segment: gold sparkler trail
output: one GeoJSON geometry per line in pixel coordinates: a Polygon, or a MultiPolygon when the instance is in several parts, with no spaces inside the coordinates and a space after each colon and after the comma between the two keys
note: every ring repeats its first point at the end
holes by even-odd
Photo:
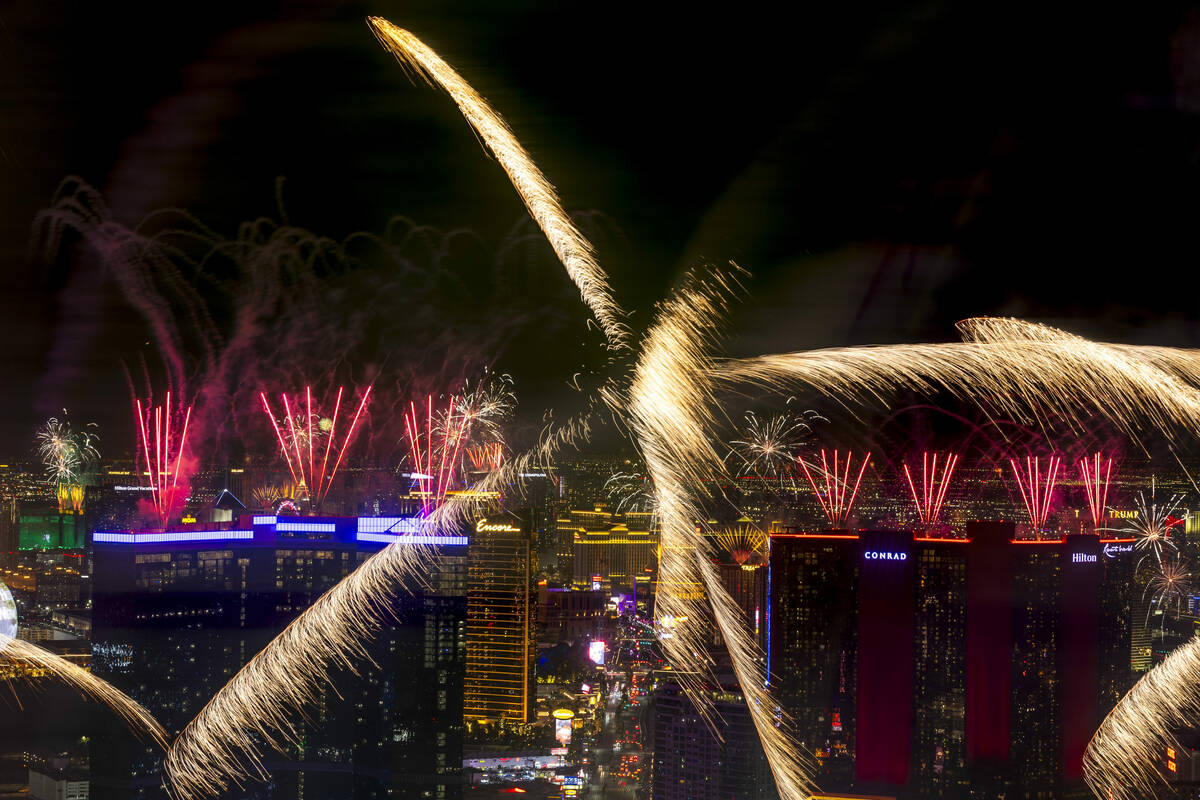
{"type": "Polygon", "coordinates": [[[61,657],[23,640],[0,635],[0,665],[22,670],[32,669],[47,672],[71,686],[84,695],[104,704],[123,718],[134,733],[139,736],[148,736],[165,750],[167,746],[166,732],[144,707],[99,677],[61,657]]]}
{"type": "Polygon", "coordinates": [[[1182,757],[1186,752],[1176,740],[1175,733],[1192,728],[1200,715],[1200,639],[1192,638],[1169,655],[1134,686],[1108,715],[1090,742],[1084,756],[1084,777],[1096,797],[1117,800],[1135,800],[1156,795],[1156,790],[1167,785],[1160,771],[1171,747],[1182,757]]]}
{"type": "Polygon", "coordinates": [[[642,344],[631,388],[628,424],[639,444],[657,494],[662,554],[660,559],[655,616],[688,620],[672,628],[672,636],[660,639],[664,654],[692,702],[706,718],[713,711],[700,686],[712,677],[707,645],[708,624],[715,623],[722,636],[782,798],[796,800],[810,796],[811,764],[801,753],[765,688],[762,654],[740,610],[723,585],[710,557],[711,540],[697,522],[705,518],[691,489],[724,467],[712,443],[714,399],[706,375],[710,363],[705,349],[715,335],[711,322],[724,316],[723,300],[729,286],[716,274],[717,285],[695,280],[660,306],[655,322],[642,344]]]}
{"type": "Polygon", "coordinates": [[[986,318],[963,321],[958,326],[966,342],[838,348],[733,360],[715,365],[709,375],[726,390],[750,383],[780,390],[806,386],[852,409],[870,404],[882,405],[899,390],[912,390],[925,394],[945,393],[1003,415],[1031,424],[1075,426],[1075,420],[1101,415],[1125,433],[1136,438],[1146,423],[1170,436],[1173,431],[1193,430],[1200,425],[1200,352],[1097,343],[1041,325],[1014,320],[986,318]]]}
{"type": "Polygon", "coordinates": [[[613,347],[625,347],[630,332],[622,320],[624,314],[613,299],[606,274],[595,260],[593,247],[577,228],[562,207],[552,186],[502,119],[462,77],[416,36],[380,17],[369,17],[367,21],[379,42],[405,66],[448,93],[465,118],[499,162],[590,308],[613,347]]]}
{"type": "MultiPolygon", "coordinates": [[[[296,721],[335,668],[344,667],[357,674],[362,664],[370,661],[365,646],[389,618],[389,599],[405,589],[405,581],[417,579],[433,555],[431,548],[394,543],[375,555],[322,596],[238,672],[184,729],[168,752],[163,764],[172,794],[181,797],[208,797],[248,779],[269,777],[262,763],[262,748],[278,748],[297,741],[296,721]]],[[[457,527],[458,520],[445,505],[429,518],[429,533],[435,533],[445,518],[447,528],[457,527]]]]}

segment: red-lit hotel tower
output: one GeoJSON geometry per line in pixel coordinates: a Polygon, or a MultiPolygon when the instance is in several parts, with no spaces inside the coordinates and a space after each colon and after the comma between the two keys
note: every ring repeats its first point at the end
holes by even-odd
{"type": "Polygon", "coordinates": [[[772,691],[797,724],[799,740],[821,765],[816,782],[821,789],[910,798],[1006,797],[1037,798],[1085,796],[1080,771],[1083,750],[1100,720],[1131,684],[1131,543],[1081,534],[1053,540],[1017,541],[1013,522],[970,522],[966,539],[934,539],[896,531],[781,532],[771,536],[768,575],[768,652],[772,691]]]}

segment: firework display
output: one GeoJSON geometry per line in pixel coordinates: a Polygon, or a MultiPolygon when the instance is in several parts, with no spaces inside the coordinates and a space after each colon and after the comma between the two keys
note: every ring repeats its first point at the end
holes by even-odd
{"type": "Polygon", "coordinates": [[[66,410],[62,421],[56,418],[49,418],[37,434],[38,451],[45,469],[48,481],[53,487],[61,510],[70,510],[78,512],[82,509],[83,495],[83,482],[99,462],[99,454],[95,446],[97,439],[96,434],[86,431],[74,431],[66,417],[66,410]]]}
{"type": "Polygon", "coordinates": [[[186,498],[188,487],[179,483],[181,467],[184,463],[188,429],[191,417],[191,406],[174,412],[171,402],[171,393],[167,392],[164,406],[146,407],[144,412],[141,399],[135,401],[140,446],[151,491],[151,501],[160,526],[166,527],[176,513],[180,511],[186,498]],[[176,416],[176,436],[172,436],[171,416],[176,416]]]}
{"type": "Polygon", "coordinates": [[[466,448],[466,453],[472,468],[477,471],[491,471],[499,468],[503,458],[503,445],[499,441],[483,445],[471,445],[466,448]]]}
{"type": "Polygon", "coordinates": [[[661,545],[655,618],[675,620],[670,637],[659,638],[665,659],[672,665],[685,691],[691,691],[700,715],[711,722],[714,710],[699,688],[711,677],[712,665],[704,643],[712,623],[722,636],[781,798],[806,798],[811,790],[812,761],[797,745],[788,722],[771,712],[776,706],[767,692],[762,654],[743,613],[721,581],[710,552],[711,539],[695,520],[704,519],[695,487],[721,469],[722,463],[707,433],[715,424],[712,384],[706,377],[713,365],[707,354],[713,334],[708,321],[722,317],[730,285],[720,272],[706,278],[695,277],[661,306],[639,352],[629,393],[628,424],[640,446],[656,496],[661,545]],[[693,587],[701,584],[707,597],[698,597],[693,587]]]}
{"type": "Polygon", "coordinates": [[[740,438],[730,442],[730,456],[739,462],[738,466],[752,476],[781,479],[793,472],[796,461],[796,453],[800,445],[812,430],[811,420],[816,418],[816,414],[799,415],[782,413],[763,418],[751,411],[745,414],[745,425],[740,434],[740,438]]]}
{"type": "Polygon", "coordinates": [[[411,477],[418,487],[422,505],[421,514],[426,516],[445,501],[447,491],[451,488],[459,455],[468,434],[470,417],[456,413],[458,406],[457,398],[452,397],[440,418],[435,418],[433,398],[430,394],[426,399],[423,416],[419,415],[416,403],[412,402],[404,417],[406,432],[410,448],[411,477]]]}
{"type": "Polygon", "coordinates": [[[716,535],[716,540],[732,561],[740,566],[751,568],[761,565],[765,559],[768,537],[748,520],[742,520],[735,524],[721,528],[716,535]]]}
{"type": "Polygon", "coordinates": [[[655,494],[647,477],[643,474],[618,472],[611,475],[605,482],[605,493],[618,513],[631,512],[653,513],[656,507],[655,494]]]}
{"type": "Polygon", "coordinates": [[[1080,460],[1079,466],[1094,530],[1100,530],[1105,516],[1108,493],[1112,478],[1113,462],[1111,458],[1102,462],[1100,453],[1095,453],[1090,459],[1086,458],[1080,460]]]}
{"type": "Polygon", "coordinates": [[[906,463],[902,467],[918,516],[921,526],[928,529],[939,522],[947,491],[959,457],[955,454],[947,454],[943,460],[941,474],[938,470],[938,454],[925,452],[922,456],[919,489],[906,463]]]}
{"type": "Polygon", "coordinates": [[[1162,610],[1170,606],[1178,607],[1191,593],[1191,575],[1185,562],[1177,556],[1162,560],[1157,568],[1150,576],[1146,590],[1152,597],[1152,606],[1162,610]]]}
{"type": "Polygon", "coordinates": [[[1097,798],[1112,798],[1116,800],[1138,800],[1155,795],[1165,784],[1160,768],[1165,751],[1181,747],[1175,733],[1191,728],[1200,712],[1200,639],[1192,638],[1167,656],[1162,662],[1140,679],[1104,720],[1088,745],[1084,758],[1084,772],[1089,786],[1097,798]]]}
{"type": "Polygon", "coordinates": [[[819,466],[814,465],[810,467],[802,458],[799,463],[832,528],[837,529],[846,526],[864,474],[870,461],[870,453],[866,453],[851,485],[850,481],[852,460],[852,453],[846,452],[844,463],[840,461],[839,451],[835,449],[831,458],[823,447],[820,452],[821,462],[819,466]],[[819,481],[812,476],[814,471],[818,473],[819,481]]]}
{"type": "Polygon", "coordinates": [[[294,503],[296,499],[297,486],[293,483],[278,484],[274,483],[269,483],[255,486],[250,490],[250,498],[254,508],[273,510],[283,503],[288,502],[294,503]]]}
{"type": "Polygon", "coordinates": [[[1153,569],[1161,568],[1166,553],[1177,549],[1172,537],[1172,529],[1184,526],[1189,512],[1179,509],[1184,497],[1183,493],[1176,493],[1160,504],[1157,498],[1157,481],[1152,479],[1149,498],[1144,492],[1138,492],[1135,508],[1137,514],[1119,531],[1133,537],[1135,549],[1141,554],[1137,567],[1139,571],[1148,564],[1153,569]]]}
{"type": "MultiPolygon", "coordinates": [[[[724,641],[782,799],[808,797],[813,765],[765,688],[762,654],[742,612],[722,584],[712,556],[720,538],[706,529],[702,486],[727,472],[717,447],[718,393],[752,386],[774,391],[805,386],[850,408],[868,405],[899,392],[946,393],[994,413],[1043,424],[1098,415],[1132,436],[1144,420],[1166,432],[1200,428],[1200,360],[1187,351],[1094,343],[1047,327],[1008,320],[971,320],[961,325],[966,341],[948,344],[847,348],[714,361],[715,327],[736,281],[717,270],[693,277],[661,303],[635,354],[627,387],[614,379],[599,390],[603,403],[627,428],[646,465],[645,482],[662,526],[656,619],[672,621],[661,650],[687,692],[713,679],[706,644],[714,627],[724,641]]],[[[352,668],[381,619],[375,604],[395,590],[398,580],[420,568],[424,555],[418,545],[391,545],[337,585],[252,660],[186,728],[169,751],[165,766],[172,790],[182,797],[209,797],[234,781],[265,774],[260,748],[283,745],[296,735],[288,715],[302,710],[335,665],[352,668]]],[[[501,120],[453,70],[417,38],[377,17],[369,24],[389,52],[449,93],[513,182],[615,348],[630,349],[621,314],[589,245],[562,210],[548,184],[501,120]]],[[[1200,658],[1189,645],[1154,671],[1133,690],[1144,702],[1130,712],[1124,700],[1088,749],[1088,779],[1095,790],[1132,798],[1121,787],[1137,779],[1171,729],[1137,720],[1138,708],[1152,708],[1173,724],[1180,706],[1199,709],[1200,658]]],[[[471,426],[452,398],[443,413],[430,396],[422,405],[411,401],[404,415],[414,479],[421,489],[425,531],[449,530],[461,521],[464,503],[446,494],[471,426]]],[[[854,471],[852,455],[821,452],[821,466],[798,462],[832,526],[846,525],[870,455],[854,471]]],[[[1037,459],[1010,463],[1034,529],[1045,527],[1060,461],[1053,456],[1045,466],[1037,459]]],[[[487,490],[516,478],[526,464],[587,433],[586,417],[548,437],[536,451],[512,458],[480,481],[487,490]]],[[[913,481],[914,500],[941,509],[933,490],[919,494],[913,481]]],[[[691,692],[702,717],[713,712],[703,692],[691,692]]],[[[936,494],[944,501],[945,464],[936,494]]]]}
{"type": "Polygon", "coordinates": [[[508,127],[480,95],[454,70],[423,42],[409,32],[379,17],[369,17],[368,23],[381,44],[403,64],[447,92],[507,174],[531,215],[541,229],[613,346],[623,346],[629,335],[623,319],[624,313],[613,299],[606,274],[595,260],[592,246],[573,223],[560,204],[553,188],[508,127]]]}
{"type": "Polygon", "coordinates": [[[355,434],[361,416],[370,398],[371,385],[364,390],[340,445],[335,445],[338,423],[345,388],[339,386],[331,415],[325,418],[313,410],[312,391],[310,386],[305,388],[302,405],[300,396],[291,398],[285,393],[281,394],[281,402],[284,412],[282,424],[277,420],[264,391],[260,396],[263,408],[270,421],[282,455],[296,487],[295,497],[307,500],[312,507],[319,508],[329,491],[347,450],[355,434]]]}
{"type": "Polygon", "coordinates": [[[473,386],[468,381],[454,403],[453,412],[464,421],[472,441],[471,449],[487,454],[486,458],[497,463],[503,450],[503,425],[513,416],[517,403],[512,377],[506,374],[495,375],[485,370],[484,374],[473,386]]]}
{"type": "Polygon", "coordinates": [[[1026,457],[1024,467],[1014,457],[1009,462],[1033,532],[1045,530],[1053,493],[1057,480],[1061,459],[1056,456],[1052,456],[1047,459],[1044,470],[1040,457],[1026,457]]]}

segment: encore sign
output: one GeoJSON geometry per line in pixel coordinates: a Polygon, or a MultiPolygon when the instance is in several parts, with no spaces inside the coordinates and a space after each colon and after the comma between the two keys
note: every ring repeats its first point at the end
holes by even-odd
{"type": "Polygon", "coordinates": [[[476,525],[476,532],[509,532],[520,533],[522,528],[506,523],[490,523],[485,519],[479,519],[476,525]]]}
{"type": "Polygon", "coordinates": [[[880,551],[869,550],[864,552],[864,558],[867,560],[884,560],[903,561],[907,560],[907,553],[902,552],[880,551]]]}

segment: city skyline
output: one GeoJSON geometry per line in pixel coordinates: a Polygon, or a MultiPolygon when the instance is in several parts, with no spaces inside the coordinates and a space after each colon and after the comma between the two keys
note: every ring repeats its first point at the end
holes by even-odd
{"type": "MultiPolygon", "coordinates": [[[[436,796],[535,790],[545,796],[702,797],[715,788],[764,800],[805,800],[819,788],[901,798],[1013,790],[1020,798],[1139,797],[1200,771],[1194,578],[1197,530],[1188,506],[1200,416],[1200,350],[1190,348],[1193,289],[1176,280],[1167,301],[1153,271],[1120,292],[1093,277],[1147,256],[1171,268],[1187,262],[1185,144],[1200,16],[1180,12],[1118,27],[1132,46],[1077,94],[1046,93],[1088,48],[1065,52],[1034,33],[1014,85],[984,47],[962,48],[982,23],[998,45],[1009,26],[949,9],[877,9],[857,23],[826,15],[826,49],[787,63],[783,46],[756,49],[771,66],[737,101],[770,110],[751,156],[698,158],[720,126],[684,140],[677,168],[725,175],[728,183],[661,218],[686,243],[632,239],[606,211],[573,213],[580,175],[555,188],[561,162],[539,145],[564,122],[525,136],[486,74],[441,37],[368,14],[371,56],[333,33],[349,7],[313,9],[227,30],[146,115],[101,180],[67,175],[31,219],[28,254],[41,279],[9,273],[13,353],[10,425],[51,401],[57,410],[33,436],[42,476],[5,466],[0,558],[17,607],[17,637],[0,639],[9,682],[57,678],[114,711],[114,733],[73,739],[55,731],[38,754],[8,752],[32,791],[91,791],[97,798],[216,797],[232,787],[278,799],[338,793],[337,773],[352,777],[355,797],[390,796],[410,778],[436,796]],[[225,142],[254,142],[259,110],[278,100],[296,45],[329,40],[346,72],[385,66],[343,99],[348,130],[385,86],[405,110],[399,130],[437,131],[447,155],[472,132],[489,178],[452,164],[442,186],[472,209],[505,184],[528,216],[497,239],[404,217],[335,239],[293,222],[284,180],[275,181],[276,214],[225,232],[197,212],[148,208],[201,166],[243,164],[225,142]],[[789,111],[787,69],[809,61],[829,68],[823,90],[789,111]],[[1118,122],[1062,153],[1089,103],[1118,104],[1118,122]],[[456,113],[456,133],[414,118],[415,95],[456,113]],[[133,439],[127,469],[106,467],[101,442],[133,439]],[[858,63],[843,68],[836,31],[860,43],[858,63]],[[1093,161],[1114,140],[1129,158],[1103,171],[1093,161]],[[812,160],[830,136],[849,169],[812,160]],[[926,127],[866,126],[903,110],[926,127]],[[262,46],[271,69],[246,70],[238,60],[262,46]],[[596,458],[621,438],[635,457],[596,458]],[[1074,204],[1055,203],[1047,187],[1070,187],[1074,204]],[[960,71],[943,69],[949,53],[970,54],[960,71]],[[787,143],[808,146],[799,163],[781,155],[787,143]],[[1153,161],[1147,143],[1175,142],[1153,161]],[[756,276],[739,262],[766,257],[756,276]]],[[[641,77],[682,64],[664,47],[657,62],[622,64],[641,77]]],[[[648,142],[682,120],[668,113],[632,141],[648,142]]],[[[655,115],[631,104],[610,135],[655,115]]],[[[705,88],[695,83],[645,99],[684,101],[705,88]]],[[[57,25],[22,8],[22,23],[57,25]]]]}

